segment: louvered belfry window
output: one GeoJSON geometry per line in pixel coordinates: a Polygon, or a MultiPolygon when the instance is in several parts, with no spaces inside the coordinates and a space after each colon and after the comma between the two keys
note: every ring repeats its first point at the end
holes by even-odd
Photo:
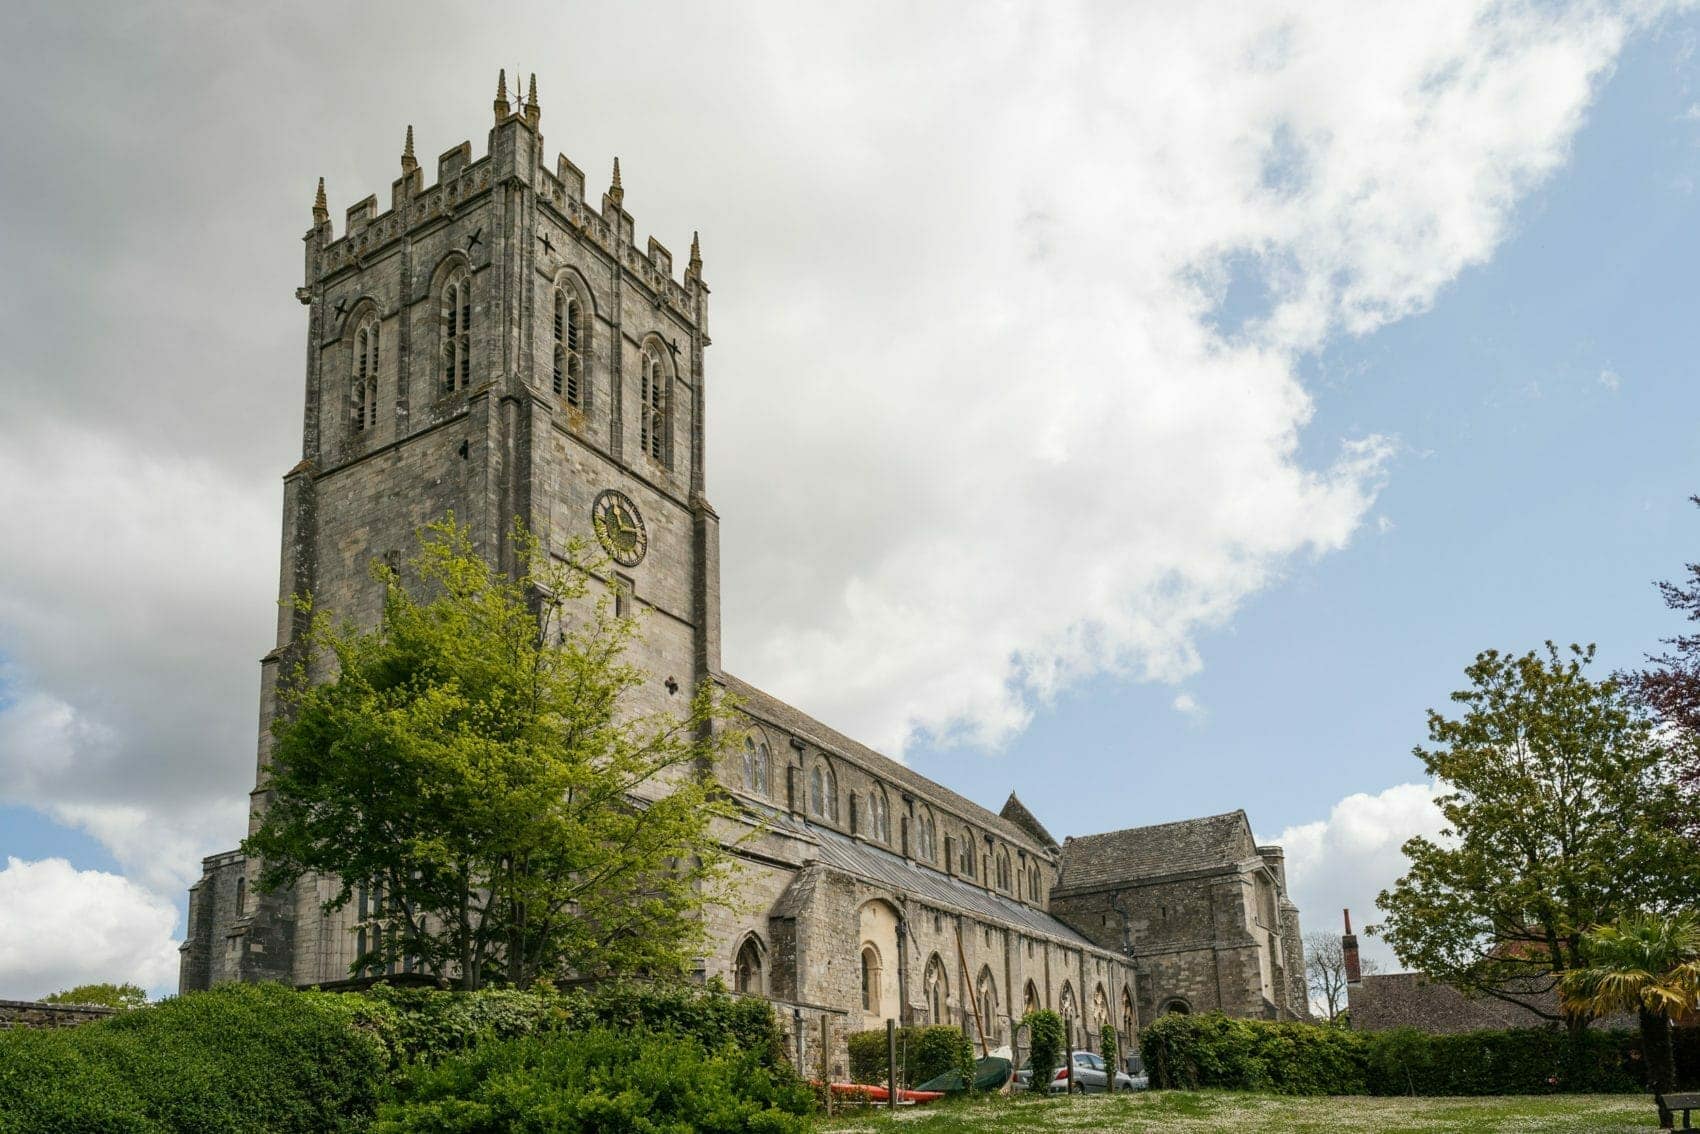
{"type": "Polygon", "coordinates": [[[355,334],[350,387],[351,424],[354,431],[361,432],[376,425],[379,346],[379,325],[376,317],[369,317],[361,323],[355,334]]]}
{"type": "Polygon", "coordinates": [[[554,344],[552,388],[572,406],[583,406],[583,308],[577,297],[558,287],[554,294],[553,335],[554,344]]]}
{"type": "Polygon", "coordinates": [[[443,392],[451,392],[470,385],[470,332],[472,320],[471,280],[465,269],[460,267],[449,277],[444,286],[441,316],[441,383],[443,392]]]}

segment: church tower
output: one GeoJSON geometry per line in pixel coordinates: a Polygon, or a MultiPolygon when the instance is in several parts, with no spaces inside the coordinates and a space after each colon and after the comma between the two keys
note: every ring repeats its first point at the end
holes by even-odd
{"type": "MultiPolygon", "coordinates": [[[[594,547],[600,534],[612,565],[605,580],[646,616],[635,659],[650,675],[645,708],[684,707],[700,681],[720,678],[718,520],[703,491],[707,293],[696,237],[681,279],[674,278],[671,252],[652,236],[639,249],[615,158],[610,185],[593,206],[581,170],[563,155],[547,167],[535,79],[510,99],[504,72],[498,83],[486,155],[475,160],[466,141],[440,154],[434,184],[425,184],[409,126],[389,207],[380,214],[375,194],[349,207],[341,236],[334,231],[321,179],[305,239],[305,280],[296,294],[308,313],[302,458],[285,476],[277,645],[264,659],[251,831],[263,814],[279,677],[297,661],[304,621],[286,600],[302,593],[333,614],[371,625],[381,612],[382,590],[369,571],[373,559],[408,560],[420,527],[452,511],[495,564],[512,570],[511,528],[518,517],[557,555],[576,537],[594,547]]],[[[258,865],[230,852],[210,857],[191,895],[187,939],[182,947],[181,988],[191,990],[234,979],[312,983],[342,980],[359,948],[353,930],[358,908],[327,919],[318,908],[331,890],[306,879],[290,894],[258,895],[258,865]]]]}

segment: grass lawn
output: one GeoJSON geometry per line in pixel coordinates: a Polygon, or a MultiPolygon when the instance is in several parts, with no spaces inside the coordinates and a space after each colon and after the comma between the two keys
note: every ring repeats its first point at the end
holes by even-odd
{"type": "Polygon", "coordinates": [[[1234,1092],[1153,1091],[1131,1096],[1039,1099],[997,1097],[941,1106],[900,1108],[894,1119],[882,1111],[847,1111],[821,1124],[831,1134],[874,1134],[900,1129],[906,1134],[1014,1134],[1034,1130],[1127,1132],[1211,1131],[1300,1132],[1308,1134],[1360,1131],[1370,1134],[1496,1134],[1557,1134],[1656,1131],[1656,1112],[1650,1096],[1598,1095],[1462,1098],[1297,1098],[1234,1092]]]}

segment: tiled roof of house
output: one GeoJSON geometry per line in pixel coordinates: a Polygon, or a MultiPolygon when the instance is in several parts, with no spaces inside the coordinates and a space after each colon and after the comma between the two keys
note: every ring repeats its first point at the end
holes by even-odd
{"type": "Polygon", "coordinates": [[[750,715],[775,725],[863,767],[868,772],[909,791],[987,831],[995,833],[1028,850],[1048,850],[1052,847],[1040,842],[1029,829],[998,815],[820,722],[777,698],[730,674],[724,674],[723,679],[727,688],[750,715]]]}
{"type": "Polygon", "coordinates": [[[1068,839],[1061,849],[1061,876],[1055,892],[1087,889],[1129,880],[1142,880],[1217,867],[1226,868],[1257,855],[1255,844],[1243,810],[1223,814],[1068,839]]]}

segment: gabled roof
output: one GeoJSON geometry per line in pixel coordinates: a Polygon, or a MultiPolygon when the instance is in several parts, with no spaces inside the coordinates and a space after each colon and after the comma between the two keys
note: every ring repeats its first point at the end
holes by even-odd
{"type": "Polygon", "coordinates": [[[1029,833],[1043,845],[1053,849],[1058,846],[1057,842],[1043,825],[1019,799],[1017,795],[1012,791],[1000,812],[1000,816],[1008,820],[1029,833]]]}
{"type": "Polygon", "coordinates": [[[1056,844],[1039,841],[1030,830],[996,814],[833,729],[775,697],[730,674],[721,675],[728,691],[734,695],[746,712],[863,767],[869,773],[909,791],[937,807],[949,810],[976,826],[999,835],[1028,850],[1051,850],[1056,844]]]}
{"type": "MultiPolygon", "coordinates": [[[[1102,954],[1113,954],[1042,909],[1018,902],[1008,897],[911,862],[883,848],[780,813],[772,813],[768,823],[818,843],[818,859],[800,875],[792,887],[813,886],[818,879],[817,868],[824,867],[859,876],[925,902],[962,910],[996,923],[1047,936],[1102,954]]],[[[807,895],[781,903],[787,912],[806,905],[807,895]]]]}
{"type": "Polygon", "coordinates": [[[1205,869],[1229,868],[1258,854],[1245,812],[1238,810],[1228,813],[1069,839],[1061,849],[1061,876],[1054,892],[1088,889],[1128,881],[1140,881],[1205,869]]]}

